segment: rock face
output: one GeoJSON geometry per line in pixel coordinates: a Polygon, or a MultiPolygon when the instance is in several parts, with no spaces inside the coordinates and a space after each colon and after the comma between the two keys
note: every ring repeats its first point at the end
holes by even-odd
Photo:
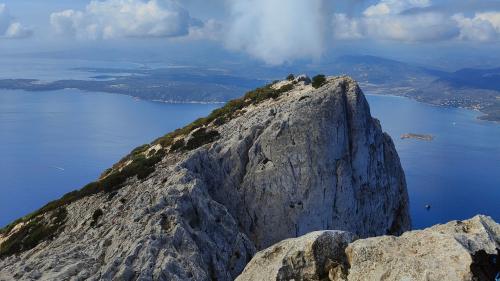
{"type": "Polygon", "coordinates": [[[296,238],[287,239],[257,253],[236,281],[287,281],[292,280],[299,281],[304,280],[313,281],[328,280],[329,277],[334,278],[342,278],[346,276],[347,269],[346,265],[347,261],[344,251],[348,244],[354,240],[354,235],[348,232],[336,231],[318,231],[296,238]]]}
{"type": "Polygon", "coordinates": [[[385,236],[358,240],[346,246],[345,242],[349,242],[352,238],[348,233],[327,231],[312,233],[299,238],[286,240],[256,254],[237,281],[258,280],[264,281],[307,280],[356,281],[360,280],[409,281],[433,281],[452,280],[456,281],[485,280],[494,280],[499,277],[500,265],[499,255],[500,247],[500,225],[488,217],[478,216],[466,221],[454,221],[444,225],[438,225],[424,230],[408,232],[399,237],[385,236]],[[293,277],[281,274],[282,272],[293,273],[293,277]],[[318,247],[324,250],[318,252],[318,247]]]}
{"type": "Polygon", "coordinates": [[[475,280],[495,280],[495,275],[500,271],[500,265],[498,258],[500,247],[500,225],[496,223],[489,217],[478,216],[466,221],[454,221],[444,225],[439,225],[420,231],[405,232],[401,237],[386,236],[359,240],[348,246],[346,252],[351,267],[349,271],[349,280],[404,280],[427,281],[454,280],[458,281],[475,280]],[[496,255],[497,262],[495,266],[493,259],[496,255]]]}
{"type": "MultiPolygon", "coordinates": [[[[318,90],[302,82],[283,81],[272,86],[281,94],[234,111],[227,122],[212,121],[200,132],[193,131],[189,135],[186,146],[195,146],[198,136],[207,137],[205,130],[211,130],[210,143],[189,151],[174,150],[174,146],[161,148],[169,151],[149,175],[129,178],[120,189],[111,193],[100,192],[65,206],[64,226],[59,234],[27,251],[0,259],[0,280],[83,280],[232,280],[240,274],[255,252],[284,239],[323,229],[336,229],[349,231],[361,237],[400,233],[409,229],[408,198],[404,174],[391,138],[382,132],[378,121],[372,118],[366,100],[355,82],[345,77],[328,78],[327,83],[318,90]]],[[[6,241],[15,234],[17,228],[0,236],[0,241],[6,241]]]]}
{"type": "Polygon", "coordinates": [[[396,234],[409,228],[408,201],[405,179],[396,151],[390,137],[382,132],[378,121],[371,117],[369,107],[359,87],[350,78],[331,79],[328,84],[316,90],[309,86],[299,87],[278,101],[248,110],[242,119],[236,119],[234,125],[225,127],[223,132],[227,137],[224,141],[217,143],[211,150],[199,152],[198,157],[191,157],[186,165],[191,171],[196,171],[214,188],[209,191],[215,200],[222,203],[237,220],[245,234],[253,241],[259,250],[287,238],[299,236],[315,230],[334,229],[350,231],[363,237],[392,233],[396,234]]]}

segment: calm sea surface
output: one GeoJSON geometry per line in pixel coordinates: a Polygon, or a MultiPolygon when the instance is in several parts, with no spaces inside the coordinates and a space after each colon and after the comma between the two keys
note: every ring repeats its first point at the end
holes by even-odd
{"type": "Polygon", "coordinates": [[[466,219],[478,214],[485,214],[493,217],[496,221],[500,221],[500,124],[491,122],[477,120],[478,113],[469,110],[437,107],[398,97],[367,95],[370,104],[372,115],[380,120],[384,130],[392,136],[405,171],[410,196],[411,212],[414,228],[420,228],[457,219],[466,219]],[[430,142],[410,139],[401,140],[400,136],[405,133],[414,133],[431,134],[436,138],[430,142]],[[427,204],[431,205],[429,212],[423,207],[427,204]]]}
{"type": "MultiPolygon", "coordinates": [[[[5,224],[38,208],[48,202],[97,178],[99,174],[135,147],[209,113],[219,105],[187,104],[166,104],[135,100],[127,96],[98,93],[87,93],[75,90],[37,93],[0,90],[0,225],[5,224]]],[[[500,125],[476,120],[477,113],[471,111],[434,107],[402,98],[381,96],[368,96],[373,115],[380,119],[384,130],[391,134],[396,144],[407,178],[409,189],[414,227],[419,228],[454,219],[464,219],[479,213],[488,214],[500,222],[500,125]],[[435,141],[401,140],[399,135],[412,132],[435,135],[435,141]],[[427,204],[431,205],[430,211],[423,208],[427,204]]]]}
{"type": "Polygon", "coordinates": [[[50,92],[29,92],[0,90],[0,225],[4,225],[15,219],[39,208],[49,201],[55,199],[68,192],[81,187],[97,178],[101,172],[116,162],[137,146],[149,142],[166,133],[191,122],[198,117],[206,115],[219,105],[209,104],[167,104],[136,100],[127,96],[103,93],[88,93],[75,90],[69,90],[50,92]]]}

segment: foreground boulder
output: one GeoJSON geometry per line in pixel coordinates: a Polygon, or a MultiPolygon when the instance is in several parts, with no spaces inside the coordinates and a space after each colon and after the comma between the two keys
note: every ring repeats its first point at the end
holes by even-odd
{"type": "Polygon", "coordinates": [[[347,271],[347,259],[344,251],[348,244],[354,240],[354,235],[348,232],[336,231],[318,231],[296,238],[287,239],[272,246],[258,253],[247,266],[241,276],[239,276],[235,281],[286,281],[293,280],[297,281],[304,280],[313,281],[328,280],[328,278],[345,278],[347,271]]]}
{"type": "Polygon", "coordinates": [[[358,240],[347,245],[354,238],[347,233],[327,231],[312,233],[299,238],[286,240],[256,254],[237,281],[258,280],[262,281],[313,280],[349,281],[368,280],[401,281],[439,281],[446,280],[463,281],[478,280],[491,281],[499,278],[500,264],[499,256],[500,246],[500,226],[489,217],[478,216],[466,221],[456,221],[422,230],[408,232],[399,237],[385,236],[358,240]]]}
{"type": "Polygon", "coordinates": [[[361,237],[402,233],[410,228],[406,182],[396,151],[390,137],[382,132],[379,122],[371,117],[369,107],[358,85],[348,77],[331,77],[318,89],[299,81],[283,81],[256,90],[216,111],[209,116],[137,149],[103,174],[100,180],[49,204],[39,211],[4,229],[0,235],[0,280],[32,279],[53,280],[234,280],[257,251],[285,239],[324,229],[336,229],[349,231],[361,237]]]}
{"type": "Polygon", "coordinates": [[[477,216],[469,220],[463,221],[453,221],[443,225],[439,225],[420,231],[408,232],[399,237],[387,236],[359,240],[348,246],[346,251],[350,265],[349,280],[404,280],[427,281],[454,280],[458,281],[475,280],[494,280],[499,270],[498,252],[500,248],[500,226],[489,217],[477,216]]]}

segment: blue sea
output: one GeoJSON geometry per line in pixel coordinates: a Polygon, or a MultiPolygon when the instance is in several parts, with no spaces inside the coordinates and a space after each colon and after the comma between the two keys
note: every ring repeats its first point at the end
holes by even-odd
{"type": "Polygon", "coordinates": [[[90,93],[72,89],[52,92],[33,92],[0,90],[0,225],[4,225],[17,218],[25,215],[68,192],[82,187],[97,178],[102,172],[138,146],[152,141],[158,137],[209,113],[221,104],[169,104],[137,100],[128,96],[104,93],[90,93]]]}
{"type": "MultiPolygon", "coordinates": [[[[138,100],[127,96],[102,93],[91,93],[68,89],[61,91],[48,92],[0,91],[0,225],[4,225],[17,218],[37,209],[46,203],[97,178],[102,171],[109,167],[135,147],[152,140],[199,117],[205,116],[220,104],[168,104],[138,100]]],[[[436,107],[397,97],[367,95],[374,116],[380,119],[384,130],[393,137],[406,173],[411,203],[411,212],[414,228],[421,228],[455,219],[465,219],[479,213],[489,215],[500,222],[500,124],[476,120],[478,113],[468,110],[436,107]],[[401,140],[400,135],[405,133],[419,133],[435,135],[435,141],[401,140]],[[423,207],[431,204],[430,211],[423,207]]]]}
{"type": "Polygon", "coordinates": [[[477,214],[491,215],[498,223],[500,219],[500,123],[477,120],[480,113],[470,110],[432,106],[401,97],[388,96],[366,95],[370,104],[372,115],[380,120],[384,131],[388,132],[394,141],[406,175],[410,199],[413,227],[418,229],[456,219],[461,220],[469,218],[477,214]],[[401,140],[401,135],[406,133],[430,134],[434,136],[434,141],[423,141],[411,139],[401,140]],[[425,205],[431,205],[430,210],[425,209],[425,205]]]}

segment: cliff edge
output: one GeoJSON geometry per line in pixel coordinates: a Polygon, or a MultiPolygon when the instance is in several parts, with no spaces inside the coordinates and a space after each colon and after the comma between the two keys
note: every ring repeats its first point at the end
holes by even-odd
{"type": "Polygon", "coordinates": [[[99,180],[65,196],[5,228],[0,235],[0,280],[84,280],[232,280],[238,276],[257,251],[287,238],[297,237],[316,230],[333,229],[348,231],[359,238],[388,234],[397,235],[410,229],[409,206],[404,173],[390,136],[382,132],[379,122],[371,117],[369,107],[362,92],[354,81],[347,77],[330,77],[318,89],[303,81],[281,81],[255,90],[185,127],[137,149],[103,174],[99,180]]]}

